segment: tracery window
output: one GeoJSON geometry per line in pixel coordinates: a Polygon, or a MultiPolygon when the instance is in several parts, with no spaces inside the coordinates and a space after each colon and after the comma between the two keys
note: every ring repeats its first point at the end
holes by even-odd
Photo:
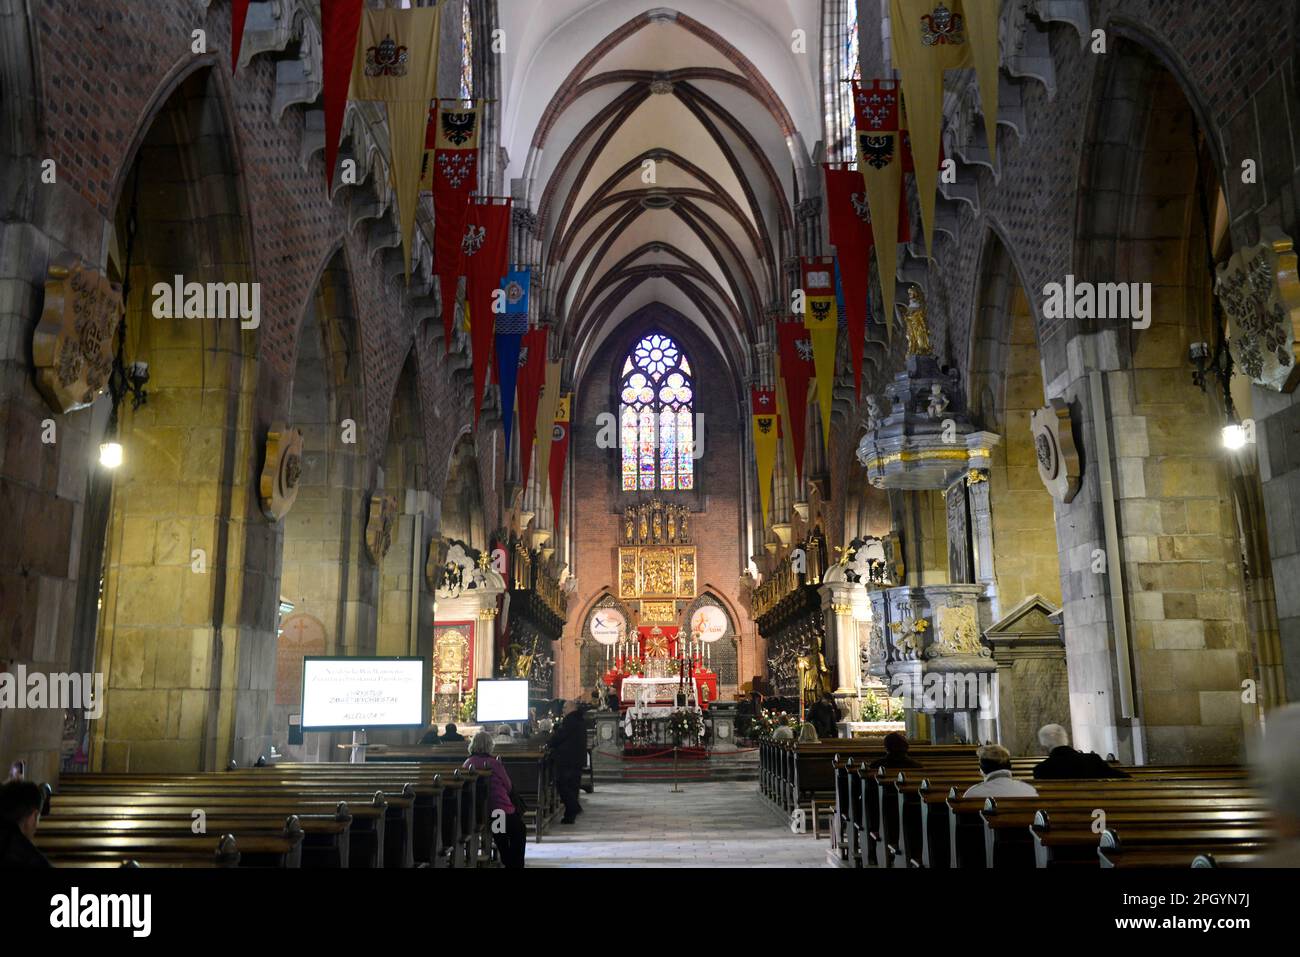
{"type": "MultiPolygon", "coordinates": [[[[840,78],[861,79],[858,8],[859,0],[845,0],[846,19],[842,42],[840,46],[840,78]]],[[[837,100],[840,112],[838,130],[842,137],[839,145],[841,161],[851,162],[856,158],[855,141],[856,118],[850,87],[842,83],[837,100]]]]}
{"type": "Polygon", "coordinates": [[[660,333],[651,333],[640,339],[625,359],[620,386],[620,440],[622,489],[626,491],[689,490],[694,488],[693,400],[694,390],[691,367],[688,359],[674,339],[660,333]]]}
{"type": "Polygon", "coordinates": [[[461,69],[459,95],[461,99],[471,99],[473,90],[473,48],[472,21],[470,9],[470,0],[466,0],[462,5],[461,69]]]}

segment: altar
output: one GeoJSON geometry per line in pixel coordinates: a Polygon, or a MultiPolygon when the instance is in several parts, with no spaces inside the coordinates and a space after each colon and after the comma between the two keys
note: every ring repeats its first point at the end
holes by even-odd
{"type": "Polygon", "coordinates": [[[662,705],[671,710],[675,705],[676,695],[683,686],[677,674],[669,677],[643,677],[631,676],[622,678],[620,690],[620,701],[627,703],[633,708],[641,709],[662,705]]]}

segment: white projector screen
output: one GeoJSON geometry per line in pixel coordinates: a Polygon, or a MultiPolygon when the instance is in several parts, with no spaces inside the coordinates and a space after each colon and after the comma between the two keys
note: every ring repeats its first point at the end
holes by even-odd
{"type": "Polygon", "coordinates": [[[302,702],[302,731],[355,730],[385,728],[422,727],[425,722],[425,659],[417,657],[371,658],[306,656],[303,663],[302,702]]]}
{"type": "Polygon", "coordinates": [[[476,684],[476,723],[524,721],[529,718],[528,704],[529,684],[528,679],[479,679],[476,684]]]}

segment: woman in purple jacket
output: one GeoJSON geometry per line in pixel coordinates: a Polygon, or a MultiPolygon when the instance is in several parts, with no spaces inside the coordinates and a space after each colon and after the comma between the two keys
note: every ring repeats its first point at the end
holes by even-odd
{"type": "Polygon", "coordinates": [[[491,771],[488,804],[489,827],[502,864],[508,868],[523,868],[526,848],[526,830],[522,811],[512,799],[513,785],[503,763],[494,756],[495,745],[492,735],[486,731],[480,731],[472,737],[469,746],[470,755],[463,767],[491,771]]]}

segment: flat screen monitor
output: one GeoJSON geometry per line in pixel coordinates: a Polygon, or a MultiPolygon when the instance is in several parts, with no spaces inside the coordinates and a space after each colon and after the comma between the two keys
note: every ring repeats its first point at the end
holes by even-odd
{"type": "Polygon", "coordinates": [[[479,679],[476,684],[476,722],[480,724],[495,722],[507,722],[524,721],[529,718],[529,683],[527,679],[479,679]]]}
{"type": "Polygon", "coordinates": [[[422,657],[356,657],[306,656],[303,661],[301,727],[303,731],[353,731],[366,729],[423,727],[429,698],[426,682],[427,663],[422,657]]]}

